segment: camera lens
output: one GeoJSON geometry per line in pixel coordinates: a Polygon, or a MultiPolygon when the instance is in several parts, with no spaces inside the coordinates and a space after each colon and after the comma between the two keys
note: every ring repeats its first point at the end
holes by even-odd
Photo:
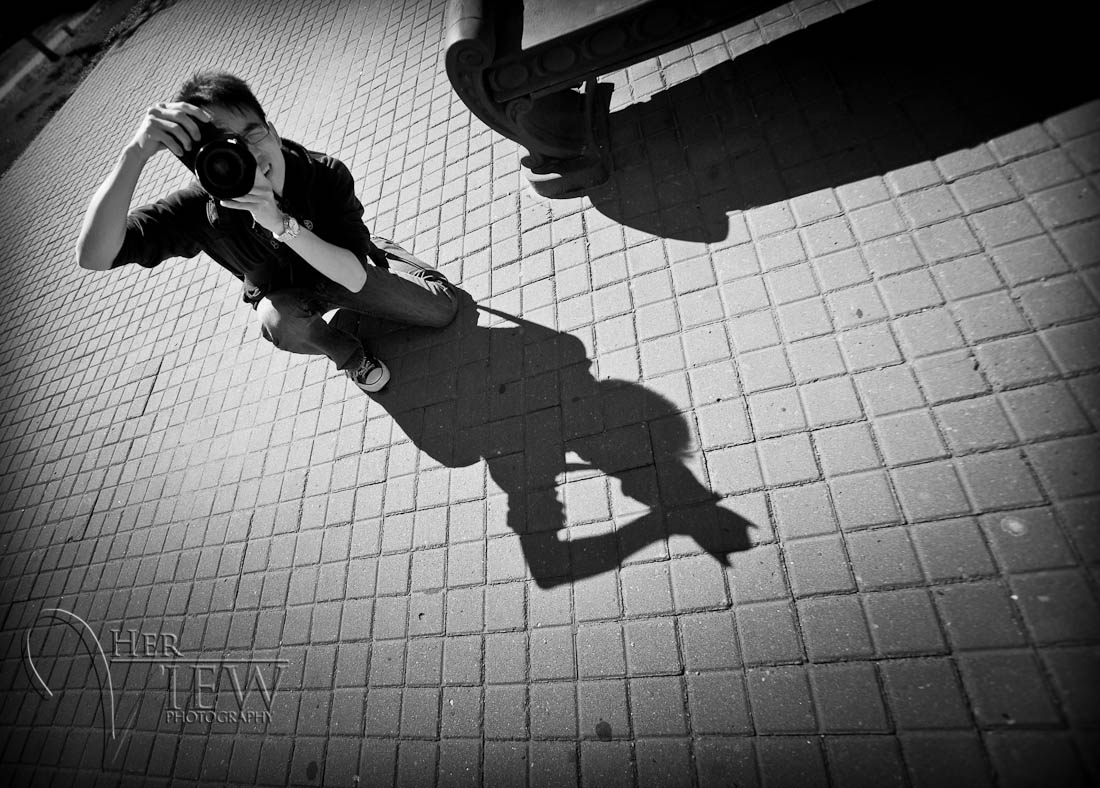
{"type": "Polygon", "coordinates": [[[196,157],[194,170],[202,186],[212,196],[219,199],[232,199],[248,193],[253,187],[256,169],[256,161],[243,142],[233,137],[228,137],[211,142],[200,149],[196,157]]]}

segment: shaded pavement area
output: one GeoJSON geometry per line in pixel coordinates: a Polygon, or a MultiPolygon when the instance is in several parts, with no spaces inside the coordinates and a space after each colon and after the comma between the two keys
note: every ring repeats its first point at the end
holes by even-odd
{"type": "Polygon", "coordinates": [[[58,58],[53,62],[25,39],[19,40],[0,53],[0,109],[5,119],[0,135],[0,174],[5,172],[76,89],[84,76],[113,45],[127,39],[147,18],[174,0],[101,0],[97,2],[73,0],[69,10],[44,23],[35,31],[39,40],[48,45],[58,58]]]}
{"type": "MultiPolygon", "coordinates": [[[[186,2],[166,6],[113,46],[0,181],[0,337],[0,774],[12,785],[978,786],[1090,785],[1100,781],[1097,420],[1100,101],[1085,72],[1086,34],[1066,8],[1023,20],[996,8],[804,0],[612,76],[611,181],[580,199],[544,201],[523,186],[515,145],[482,126],[453,95],[442,64],[443,2],[186,2]],[[166,98],[192,70],[213,65],[248,78],[280,133],[348,163],[371,228],[435,264],[466,292],[457,321],[443,330],[397,330],[339,313],[334,318],[369,340],[394,373],[386,392],[368,398],[322,360],[284,354],[265,342],[233,279],[205,258],[104,275],[79,270],[72,255],[84,208],[149,104],[166,98]]],[[[188,181],[177,161],[161,155],[143,173],[135,204],[188,181]]]]}

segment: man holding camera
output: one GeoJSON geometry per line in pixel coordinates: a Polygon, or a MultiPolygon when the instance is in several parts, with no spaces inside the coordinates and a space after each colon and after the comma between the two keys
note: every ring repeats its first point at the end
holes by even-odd
{"type": "Polygon", "coordinates": [[[108,270],[135,263],[150,269],[172,257],[191,257],[202,251],[244,283],[244,300],[256,309],[264,338],[288,352],[325,355],[365,392],[379,392],[389,379],[389,370],[367,350],[356,336],[330,325],[321,315],[335,307],[405,324],[441,327],[451,322],[458,308],[454,288],[443,276],[391,241],[372,237],[362,221],[363,207],[356,197],[351,173],[340,161],[280,138],[244,80],[222,72],[201,72],[186,81],[172,101],[151,107],[116,165],[91,200],[77,245],[78,264],[89,270],[108,270]],[[154,203],[129,212],[130,203],[144,165],[163,148],[169,150],[198,175],[199,183],[172,193],[154,203]]]}

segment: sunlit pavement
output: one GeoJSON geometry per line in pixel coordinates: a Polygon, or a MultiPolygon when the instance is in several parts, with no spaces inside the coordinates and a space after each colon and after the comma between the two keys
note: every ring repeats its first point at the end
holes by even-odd
{"type": "MultiPolygon", "coordinates": [[[[1095,84],[1073,69],[1075,23],[1054,14],[1029,38],[1036,21],[909,11],[883,0],[845,11],[832,2],[797,4],[612,76],[612,180],[583,198],[546,202],[524,186],[514,145],[477,122],[450,89],[442,61],[443,3],[185,1],[163,10],[107,55],[0,183],[2,302],[0,369],[0,599],[2,603],[1,766],[6,784],[930,786],[1088,785],[1100,780],[1097,610],[1098,128],[1095,84]],[[72,253],[84,208],[148,105],[166,98],[194,68],[224,66],[249,79],[281,134],[340,157],[352,170],[371,228],[436,264],[470,296],[451,328],[387,334],[374,345],[394,373],[388,391],[370,400],[323,360],[285,354],[264,341],[234,279],[205,258],[104,275],[79,270],[72,253]],[[1004,53],[1003,41],[1027,39],[1033,57],[1004,53]]],[[[187,172],[167,154],[145,171],[137,203],[187,182],[187,172]]]]}

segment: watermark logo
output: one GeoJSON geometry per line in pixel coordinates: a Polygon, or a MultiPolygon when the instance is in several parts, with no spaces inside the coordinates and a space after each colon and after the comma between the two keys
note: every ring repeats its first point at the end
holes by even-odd
{"type": "Polygon", "coordinates": [[[190,658],[179,650],[174,634],[129,630],[110,630],[112,646],[111,663],[150,663],[158,666],[166,679],[168,696],[165,712],[166,721],[172,723],[269,723],[271,718],[271,708],[279,678],[288,661],[283,659],[190,658]],[[260,697],[261,708],[246,708],[252,695],[260,697]],[[219,704],[227,690],[236,705],[226,708],[224,702],[219,704]]]}
{"type": "MultiPolygon", "coordinates": [[[[140,664],[156,665],[165,682],[162,688],[150,687],[145,689],[164,691],[163,712],[166,723],[189,724],[266,724],[270,722],[275,693],[282,673],[289,660],[273,658],[191,657],[180,650],[177,636],[171,633],[126,629],[109,629],[108,649],[89,623],[72,611],[55,607],[43,609],[27,629],[23,641],[23,660],[32,684],[44,699],[51,699],[55,694],[38,668],[46,656],[37,653],[32,633],[42,628],[61,624],[75,632],[86,656],[90,659],[99,690],[99,706],[103,716],[105,762],[109,751],[113,751],[110,761],[116,759],[124,737],[137,715],[136,707],[121,731],[116,719],[118,713],[116,691],[111,672],[111,665],[140,664]]],[[[79,653],[52,656],[79,656],[79,653]]]]}
{"type": "Polygon", "coordinates": [[[115,696],[109,662],[96,633],[85,620],[73,612],[59,608],[46,608],[41,611],[37,619],[26,630],[23,643],[24,664],[27,669],[32,684],[42,697],[46,699],[52,698],[54,694],[38,670],[32,650],[31,636],[36,627],[45,622],[59,622],[66,625],[76,633],[92,662],[93,671],[99,684],[100,694],[100,708],[103,714],[105,735],[113,742],[117,739],[115,696]]]}

